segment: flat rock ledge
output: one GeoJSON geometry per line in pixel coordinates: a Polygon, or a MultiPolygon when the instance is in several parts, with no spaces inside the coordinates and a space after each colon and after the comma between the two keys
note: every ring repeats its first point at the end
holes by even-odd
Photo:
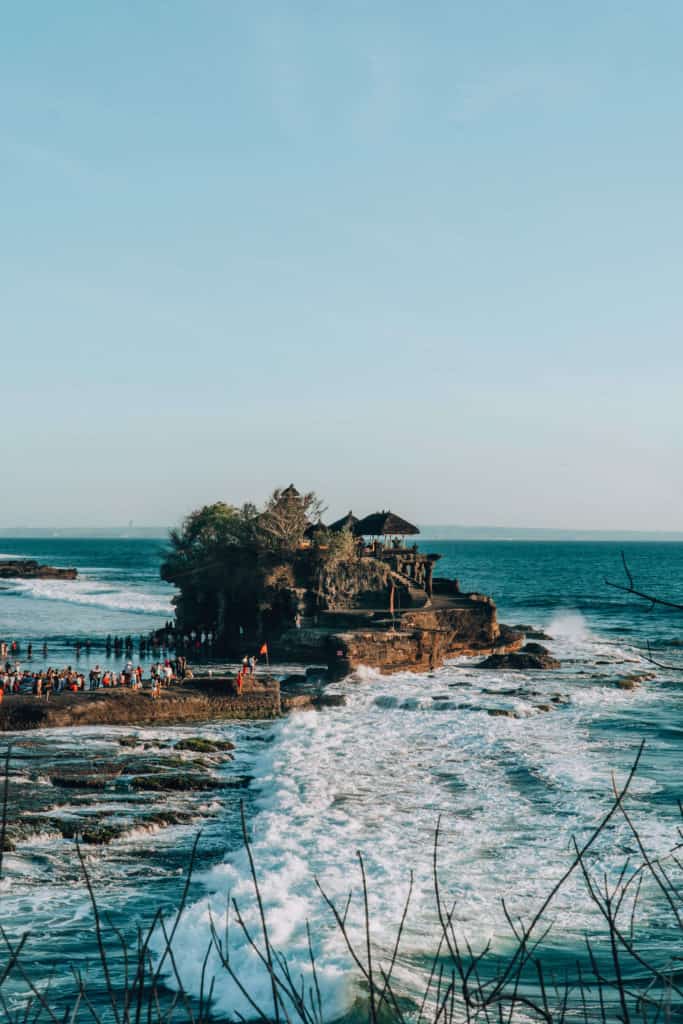
{"type": "Polygon", "coordinates": [[[61,694],[46,701],[32,696],[13,695],[5,697],[0,708],[0,732],[20,731],[46,728],[99,725],[141,725],[180,724],[213,720],[266,719],[278,717],[282,713],[279,686],[275,684],[238,696],[224,690],[222,694],[198,690],[172,689],[163,692],[159,698],[154,699],[150,692],[123,690],[61,694]]]}
{"type": "MultiPolygon", "coordinates": [[[[277,680],[265,680],[239,695],[235,693],[232,678],[214,678],[198,679],[183,687],[166,690],[156,699],[147,691],[116,690],[61,694],[46,700],[30,696],[16,695],[7,696],[0,706],[0,733],[50,728],[101,725],[158,726],[222,720],[273,719],[289,711],[339,706],[345,702],[344,696],[314,692],[282,696],[277,680]]],[[[215,745],[203,740],[196,740],[178,748],[200,753],[212,751],[215,745]]]]}

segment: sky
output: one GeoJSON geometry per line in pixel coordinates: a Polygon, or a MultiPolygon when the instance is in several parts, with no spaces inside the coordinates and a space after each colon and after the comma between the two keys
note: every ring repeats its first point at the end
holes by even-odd
{"type": "Polygon", "coordinates": [[[683,5],[677,2],[469,2],[205,0],[104,4],[83,0],[4,5],[0,23],[0,480],[0,527],[174,523],[203,502],[261,500],[278,484],[317,490],[335,515],[389,508],[417,522],[587,529],[680,530],[683,501],[682,323],[683,203],[683,5]]]}

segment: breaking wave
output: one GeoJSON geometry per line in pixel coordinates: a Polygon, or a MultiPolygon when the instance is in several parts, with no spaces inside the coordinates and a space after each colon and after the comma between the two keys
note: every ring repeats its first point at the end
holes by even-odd
{"type": "MultiPolygon", "coordinates": [[[[566,868],[571,835],[584,836],[609,801],[611,769],[627,772],[634,750],[617,731],[597,743],[590,733],[594,719],[652,703],[656,696],[647,689],[625,694],[591,673],[597,654],[604,651],[611,673],[624,671],[623,653],[588,639],[580,623],[568,623],[560,644],[587,675],[555,673],[520,674],[512,688],[509,673],[481,672],[466,662],[451,664],[431,675],[405,674],[388,678],[361,670],[340,685],[347,705],[327,715],[295,714],[273,727],[274,742],[250,764],[253,783],[252,843],[271,941],[276,949],[286,952],[292,975],[312,985],[306,925],[311,922],[325,1018],[336,1019],[349,1011],[360,993],[351,980],[349,958],[313,883],[315,877],[342,909],[350,889],[359,890],[357,850],[362,849],[369,878],[373,937],[381,951],[390,951],[412,867],[416,875],[413,901],[395,977],[408,997],[419,992],[436,925],[430,850],[436,821],[442,815],[441,876],[450,899],[457,898],[456,931],[479,950],[489,941],[501,953],[509,940],[499,897],[504,896],[515,913],[537,905],[566,868]],[[547,710],[558,689],[564,703],[547,710]]],[[[186,909],[178,932],[184,986],[199,994],[211,920],[221,936],[226,926],[226,893],[235,899],[252,936],[261,928],[247,858],[242,850],[199,877],[207,895],[186,909]]],[[[554,903],[552,918],[563,939],[579,941],[597,925],[592,906],[582,898],[579,877],[571,879],[554,903]]],[[[230,933],[230,963],[259,1005],[269,1007],[271,980],[232,918],[230,933]]],[[[212,954],[206,974],[215,978],[214,996],[220,1012],[252,1015],[237,987],[212,954]]],[[[671,831],[648,802],[659,787],[643,777],[634,783],[650,840],[664,849],[671,831]]],[[[620,869],[627,832],[620,823],[599,851],[604,870],[611,876],[620,869]]],[[[362,914],[357,898],[347,919],[351,936],[362,946],[362,914]]]]}
{"type": "Polygon", "coordinates": [[[166,598],[161,594],[150,593],[138,588],[116,585],[99,581],[81,578],[74,580],[29,580],[13,581],[9,591],[29,598],[48,601],[55,601],[119,611],[140,612],[171,616],[173,612],[170,596],[166,598]]]}

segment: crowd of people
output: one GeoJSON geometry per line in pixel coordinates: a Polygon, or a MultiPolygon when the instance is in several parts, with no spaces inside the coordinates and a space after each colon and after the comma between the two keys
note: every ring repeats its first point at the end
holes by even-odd
{"type": "MultiPolygon", "coordinates": [[[[40,668],[22,663],[25,654],[26,662],[32,662],[34,655],[32,642],[27,644],[25,651],[19,641],[0,642],[0,704],[6,696],[23,694],[48,699],[51,695],[118,688],[136,689],[149,688],[154,696],[159,696],[162,689],[192,677],[186,657],[179,652],[172,633],[169,629],[135,640],[131,637],[107,637],[104,642],[105,656],[125,657],[126,661],[122,668],[104,668],[97,664],[88,671],[72,664],[64,668],[40,668]],[[148,652],[154,658],[146,675],[142,662],[148,652]],[[140,654],[136,659],[135,648],[140,654]]],[[[268,644],[262,643],[258,655],[244,655],[235,680],[235,688],[238,694],[242,694],[245,680],[254,676],[259,657],[264,657],[269,664],[268,644]]],[[[91,654],[91,640],[77,640],[72,642],[78,659],[82,651],[91,654]]],[[[198,638],[200,645],[211,644],[213,640],[212,634],[201,634],[198,638]]],[[[41,646],[42,661],[46,662],[48,654],[47,642],[41,646]]]]}
{"type": "Polygon", "coordinates": [[[21,662],[7,660],[0,669],[0,702],[5,696],[17,694],[32,695],[48,699],[53,694],[117,688],[140,689],[146,684],[150,687],[154,696],[158,696],[161,689],[183,681],[191,674],[185,657],[179,656],[173,659],[165,659],[153,662],[146,679],[142,665],[135,666],[131,659],[120,669],[101,668],[98,663],[87,674],[70,666],[60,669],[49,667],[45,669],[23,668],[21,662]]]}

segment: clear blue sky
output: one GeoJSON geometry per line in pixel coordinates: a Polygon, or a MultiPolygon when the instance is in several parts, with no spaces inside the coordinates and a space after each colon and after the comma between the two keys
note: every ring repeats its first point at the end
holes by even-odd
{"type": "Polygon", "coordinates": [[[587,528],[680,529],[683,503],[682,321],[683,303],[683,5],[677,2],[334,2],[44,2],[5,4],[0,29],[0,328],[2,363],[0,526],[171,522],[204,501],[262,499],[272,486],[291,482],[323,493],[333,513],[389,507],[417,521],[587,528]]]}

